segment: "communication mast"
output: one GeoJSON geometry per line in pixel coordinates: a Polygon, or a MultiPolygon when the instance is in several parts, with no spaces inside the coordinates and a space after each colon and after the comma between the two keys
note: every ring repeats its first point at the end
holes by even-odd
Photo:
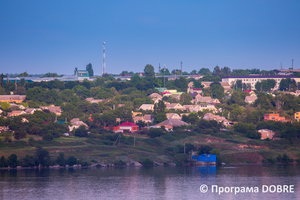
{"type": "Polygon", "coordinates": [[[292,70],[293,68],[293,62],[294,60],[292,58],[292,70]]]}
{"type": "Polygon", "coordinates": [[[103,42],[103,69],[102,74],[103,76],[106,72],[105,69],[106,71],[105,60],[105,42],[103,42]]]}

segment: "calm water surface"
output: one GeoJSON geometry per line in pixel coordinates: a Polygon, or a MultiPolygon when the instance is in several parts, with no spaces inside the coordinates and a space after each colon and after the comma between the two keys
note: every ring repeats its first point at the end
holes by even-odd
{"type": "Polygon", "coordinates": [[[8,171],[0,170],[0,199],[20,199],[24,200],[47,199],[131,199],[206,199],[204,200],[216,199],[300,199],[300,171],[300,165],[267,165],[261,166],[252,165],[248,166],[233,166],[211,167],[168,167],[136,168],[132,167],[120,168],[71,169],[66,169],[18,170],[12,170],[8,171]],[[236,194],[230,192],[219,194],[211,189],[212,184],[221,187],[259,187],[259,193],[240,193],[236,194]],[[262,193],[261,189],[262,185],[294,185],[294,193],[262,193]],[[209,190],[205,193],[201,193],[199,188],[202,184],[206,184],[209,190]]]}

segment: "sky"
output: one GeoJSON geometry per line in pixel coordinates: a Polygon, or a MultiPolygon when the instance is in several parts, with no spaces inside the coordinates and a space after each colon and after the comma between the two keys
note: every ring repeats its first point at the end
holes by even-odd
{"type": "Polygon", "coordinates": [[[223,0],[190,0],[186,1],[178,0],[142,0],[94,0],[53,0],[49,1],[31,0],[0,0],[0,73],[21,73],[25,71],[30,74],[50,73],[67,74],[73,74],[75,67],[79,69],[85,69],[87,64],[91,63],[96,75],[102,75],[103,48],[102,43],[106,42],[106,72],[118,74],[124,71],[142,72],[147,64],[152,64],[157,72],[160,63],[161,69],[165,65],[169,70],[180,69],[180,62],[183,62],[183,71],[189,72],[203,68],[213,69],[216,65],[222,67],[226,66],[232,69],[247,69],[257,68],[263,70],[270,70],[282,67],[290,68],[294,58],[294,68],[300,69],[300,0],[245,0],[241,1],[223,0]]]}

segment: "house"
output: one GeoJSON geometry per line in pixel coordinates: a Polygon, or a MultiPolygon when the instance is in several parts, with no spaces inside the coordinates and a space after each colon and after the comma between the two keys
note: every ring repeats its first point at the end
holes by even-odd
{"type": "Polygon", "coordinates": [[[153,111],[154,109],[154,104],[142,104],[139,108],[139,110],[149,110],[153,111]]]}
{"type": "Polygon", "coordinates": [[[196,93],[201,94],[202,92],[202,88],[192,88],[188,91],[191,93],[196,93]]]}
{"type": "Polygon", "coordinates": [[[132,110],[132,116],[134,117],[138,115],[142,115],[142,112],[133,112],[132,110]]]}
{"type": "Polygon", "coordinates": [[[26,108],[24,106],[20,104],[20,105],[14,103],[10,103],[10,107],[17,107],[15,108],[24,110],[26,108]]]}
{"type": "Polygon", "coordinates": [[[26,114],[26,112],[21,110],[14,110],[16,111],[8,112],[7,115],[8,117],[21,116],[19,115],[26,114]]]}
{"type": "Polygon", "coordinates": [[[21,103],[26,99],[26,95],[0,95],[0,102],[10,102],[21,103]]]}
{"type": "Polygon", "coordinates": [[[179,100],[180,100],[180,96],[182,95],[179,94],[171,94],[169,97],[179,100]]]}
{"type": "Polygon", "coordinates": [[[27,119],[23,117],[21,121],[22,123],[26,123],[24,122],[28,123],[30,121],[28,120],[27,119]]]}
{"type": "Polygon", "coordinates": [[[41,111],[41,109],[39,108],[27,108],[25,111],[26,114],[34,114],[35,111],[41,111]]]}
{"type": "Polygon", "coordinates": [[[231,89],[231,87],[229,83],[227,82],[220,82],[221,86],[224,88],[224,92],[226,92],[231,89]]]}
{"type": "Polygon", "coordinates": [[[204,75],[193,75],[186,78],[192,78],[196,80],[198,80],[204,77],[202,76],[204,75]]]}
{"type": "Polygon", "coordinates": [[[194,100],[198,95],[200,98],[201,95],[197,93],[190,93],[191,97],[193,97],[194,100]]]}
{"type": "Polygon", "coordinates": [[[155,104],[159,102],[159,101],[163,99],[161,98],[157,97],[159,98],[154,97],[153,99],[152,97],[152,100],[154,103],[155,104]]]}
{"type": "Polygon", "coordinates": [[[151,93],[153,94],[149,95],[149,97],[154,98],[162,98],[162,96],[160,94],[156,93],[151,93]]]}
{"type": "Polygon", "coordinates": [[[211,87],[209,86],[214,82],[201,82],[201,83],[204,87],[204,89],[211,87]]]}
{"type": "Polygon", "coordinates": [[[168,119],[180,119],[180,120],[183,118],[176,113],[166,113],[167,120],[168,119]]]}
{"type": "Polygon", "coordinates": [[[196,97],[193,101],[195,104],[202,103],[214,104],[218,104],[221,102],[217,99],[212,99],[211,97],[207,97],[197,96],[196,97]]]}
{"type": "Polygon", "coordinates": [[[62,112],[61,108],[59,107],[61,106],[57,106],[52,105],[48,106],[42,106],[41,109],[44,110],[50,110],[48,111],[54,113],[58,116],[60,116],[62,112]]]}
{"type": "Polygon", "coordinates": [[[216,112],[217,110],[215,106],[211,104],[199,104],[198,106],[201,108],[197,111],[202,111],[206,109],[209,110],[216,112]]]}
{"type": "Polygon", "coordinates": [[[144,119],[145,123],[153,123],[154,119],[154,116],[149,114],[145,114],[147,115],[144,115],[144,119]]]}
{"type": "Polygon", "coordinates": [[[285,117],[280,117],[278,113],[267,113],[269,114],[264,114],[264,121],[272,120],[273,121],[287,122],[291,122],[293,121],[289,119],[285,119],[285,117]]]}
{"type": "Polygon", "coordinates": [[[5,132],[9,130],[9,126],[0,126],[0,133],[5,132]]]}
{"type": "Polygon", "coordinates": [[[118,132],[134,132],[138,131],[139,128],[140,127],[132,122],[127,122],[129,121],[125,122],[121,124],[118,126],[119,128],[118,132]]]}
{"type": "Polygon", "coordinates": [[[133,117],[134,124],[135,123],[139,122],[137,121],[142,121],[146,123],[153,123],[154,119],[154,116],[149,114],[142,116],[137,116],[133,117]]]}
{"type": "Polygon", "coordinates": [[[203,119],[208,120],[214,120],[218,122],[219,123],[223,123],[223,125],[227,127],[228,126],[230,125],[230,121],[229,121],[224,117],[218,116],[220,115],[215,115],[211,113],[206,113],[203,118],[203,119]]]}
{"type": "Polygon", "coordinates": [[[261,140],[268,139],[266,138],[272,139],[274,137],[275,133],[274,131],[267,129],[261,129],[257,131],[260,133],[261,133],[261,140]]]}
{"type": "Polygon", "coordinates": [[[172,130],[174,126],[180,126],[184,125],[188,126],[189,124],[179,119],[174,119],[170,118],[170,119],[164,121],[156,125],[156,126],[160,127],[162,126],[166,126],[164,127],[168,130],[172,130]]]}
{"type": "Polygon", "coordinates": [[[249,104],[250,104],[254,103],[257,98],[257,96],[246,96],[245,98],[245,102],[249,104]]]}
{"type": "Polygon", "coordinates": [[[109,99],[95,99],[91,97],[92,98],[86,98],[86,102],[87,101],[91,103],[107,102],[105,101],[109,102],[111,100],[109,99]]]}
{"type": "Polygon", "coordinates": [[[300,112],[296,112],[295,114],[294,112],[294,118],[298,123],[300,120],[300,112]]]}
{"type": "Polygon", "coordinates": [[[135,123],[137,123],[139,121],[144,121],[144,117],[142,116],[137,116],[133,117],[134,124],[135,123]]]}
{"type": "Polygon", "coordinates": [[[83,127],[84,125],[87,130],[88,126],[88,125],[82,121],[81,122],[79,118],[72,118],[74,119],[70,120],[71,126],[69,126],[69,131],[71,131],[78,128],[83,125],[83,127]]]}
{"type": "Polygon", "coordinates": [[[166,105],[166,109],[171,110],[169,109],[180,110],[184,110],[184,109],[182,105],[178,103],[172,103],[168,105],[166,105]]]}
{"type": "Polygon", "coordinates": [[[79,81],[83,81],[85,79],[89,80],[90,78],[89,72],[86,70],[77,70],[75,75],[77,80],[79,81]]]}

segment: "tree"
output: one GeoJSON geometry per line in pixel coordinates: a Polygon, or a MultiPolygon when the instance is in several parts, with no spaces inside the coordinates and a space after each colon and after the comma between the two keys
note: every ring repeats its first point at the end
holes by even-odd
{"type": "Polygon", "coordinates": [[[94,76],[94,73],[92,68],[92,64],[90,62],[87,66],[86,64],[86,69],[89,73],[89,76],[92,77],[94,76]]]}
{"type": "Polygon", "coordinates": [[[222,77],[222,72],[219,66],[216,66],[213,71],[213,75],[216,76],[222,77]]]}
{"type": "Polygon", "coordinates": [[[285,78],[287,79],[283,79],[280,81],[279,88],[279,89],[283,91],[287,91],[291,90],[294,91],[298,88],[297,87],[295,80],[290,78],[285,78]]]}
{"type": "Polygon", "coordinates": [[[45,149],[44,149],[40,146],[38,146],[36,150],[36,152],[37,162],[42,166],[49,166],[51,162],[49,152],[45,149]]]}
{"type": "Polygon", "coordinates": [[[167,68],[164,68],[160,70],[160,73],[163,74],[167,75],[171,75],[171,74],[167,68]]]}
{"type": "Polygon", "coordinates": [[[211,75],[211,71],[207,68],[201,68],[198,72],[198,74],[205,75],[211,75]]]}
{"type": "Polygon", "coordinates": [[[196,75],[197,73],[197,71],[196,70],[192,70],[190,74],[192,75],[196,75]]]}
{"type": "Polygon", "coordinates": [[[11,154],[8,158],[7,163],[9,164],[7,165],[13,168],[16,168],[18,166],[17,155],[16,154],[11,154]]]}
{"type": "Polygon", "coordinates": [[[174,82],[176,87],[179,88],[182,92],[186,92],[188,85],[188,80],[184,77],[180,77],[179,79],[175,79],[175,80],[174,82]]]}
{"type": "Polygon", "coordinates": [[[166,107],[163,101],[162,100],[158,100],[160,101],[154,105],[154,114],[161,113],[163,113],[164,112],[166,107]]]}
{"type": "Polygon", "coordinates": [[[212,98],[222,99],[225,95],[224,94],[224,89],[221,85],[220,83],[216,82],[215,82],[210,85],[210,89],[212,94],[212,98]]]}
{"type": "Polygon", "coordinates": [[[15,131],[14,136],[15,139],[18,140],[25,138],[26,138],[26,131],[22,129],[20,130],[15,131]]]}
{"type": "Polygon", "coordinates": [[[8,110],[10,108],[10,104],[7,102],[0,102],[1,108],[4,110],[8,110]]]}
{"type": "Polygon", "coordinates": [[[155,73],[154,68],[152,65],[148,64],[147,64],[144,69],[144,73],[145,77],[155,77],[155,73]]]}
{"type": "Polygon", "coordinates": [[[273,88],[275,87],[276,83],[277,82],[273,79],[268,79],[266,80],[262,80],[261,82],[257,82],[255,85],[255,89],[258,91],[269,91],[273,88]]]}
{"type": "Polygon", "coordinates": [[[163,112],[162,113],[158,113],[155,115],[154,116],[154,123],[159,123],[163,121],[167,120],[166,114],[163,112]]]}
{"type": "Polygon", "coordinates": [[[61,166],[65,166],[66,162],[66,159],[64,158],[64,154],[62,151],[59,155],[59,157],[57,157],[56,162],[57,164],[61,166]]]}
{"type": "Polygon", "coordinates": [[[229,67],[225,67],[221,69],[222,73],[222,76],[230,76],[231,75],[231,71],[229,67]]]}
{"type": "Polygon", "coordinates": [[[86,126],[82,125],[77,129],[75,131],[75,136],[80,137],[87,137],[88,136],[88,132],[85,127],[86,126]]]}

